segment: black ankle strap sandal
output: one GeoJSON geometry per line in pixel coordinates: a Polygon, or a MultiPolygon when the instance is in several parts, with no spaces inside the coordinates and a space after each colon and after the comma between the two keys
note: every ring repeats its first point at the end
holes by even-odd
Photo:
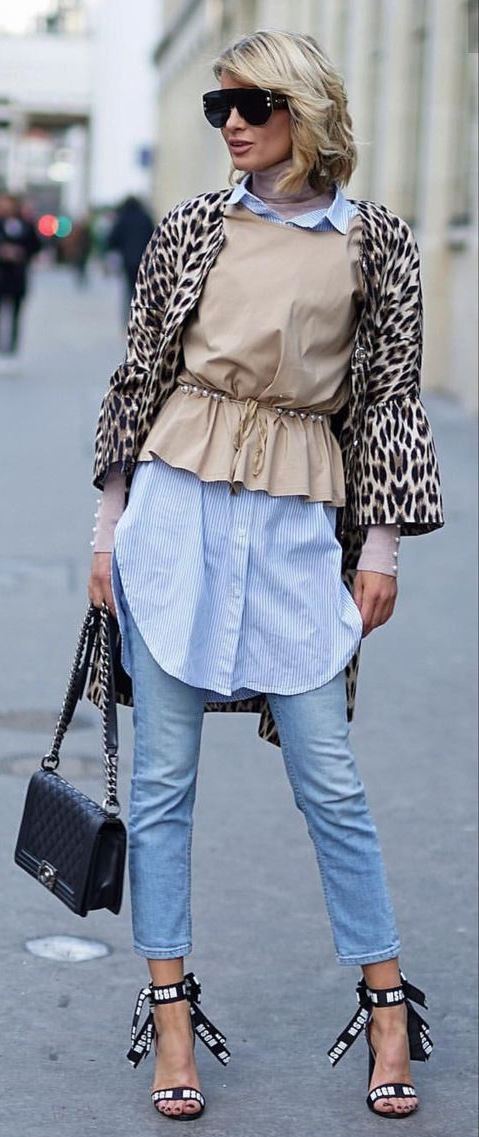
{"type": "MultiPolygon", "coordinates": [[[[327,1053],[333,1067],[338,1062],[352,1045],[360,1033],[364,1030],[369,1052],[369,1074],[368,1085],[370,1085],[376,1060],[376,1055],[371,1043],[369,1026],[372,1016],[373,1007],[391,1007],[405,1002],[407,1010],[407,1030],[411,1060],[422,1061],[428,1060],[433,1047],[428,1025],[409,1000],[427,1008],[426,998],[423,992],[409,982],[401,970],[401,986],[385,989],[373,989],[368,987],[364,978],[357,983],[356,992],[359,1008],[327,1053]]],[[[384,1083],[369,1091],[366,1099],[368,1107],[377,1115],[388,1118],[403,1118],[411,1115],[416,1109],[405,1111],[380,1111],[374,1108],[374,1103],[391,1097],[408,1098],[416,1096],[415,1086],[410,1083],[384,1083]]]]}
{"type": "MultiPolygon", "coordinates": [[[[194,1039],[197,1035],[211,1052],[225,1067],[228,1063],[231,1056],[225,1044],[226,1039],[200,1009],[201,993],[201,985],[194,973],[189,972],[180,983],[156,986],[151,983],[140,990],[134,1012],[131,1031],[131,1046],[126,1056],[135,1069],[149,1053],[153,1042],[156,1037],[156,1031],[153,1012],[155,1007],[163,1004],[188,1000],[194,1039]],[[140,1021],[144,1004],[148,1000],[149,1012],[140,1028],[140,1021]]],[[[186,1086],[178,1086],[154,1091],[150,1094],[156,1109],[161,1101],[192,1100],[199,1103],[200,1108],[193,1112],[174,1114],[161,1111],[162,1115],[177,1120],[188,1120],[198,1118],[203,1112],[206,1105],[205,1098],[197,1088],[186,1086]]]]}

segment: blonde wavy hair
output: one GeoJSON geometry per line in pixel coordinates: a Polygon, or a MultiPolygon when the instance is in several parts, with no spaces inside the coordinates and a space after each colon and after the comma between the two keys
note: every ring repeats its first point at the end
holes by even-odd
{"type": "MultiPolygon", "coordinates": [[[[225,48],[212,64],[215,76],[219,81],[223,70],[240,83],[267,88],[287,96],[291,122],[292,152],[291,169],[278,180],[278,189],[293,192],[299,189],[306,179],[321,194],[334,182],[341,186],[348,184],[357,162],[357,152],[352,133],[352,124],[347,104],[347,95],[342,77],[312,36],[284,31],[257,30],[225,48]]],[[[235,181],[235,170],[233,166],[230,173],[230,183],[235,181]]]]}

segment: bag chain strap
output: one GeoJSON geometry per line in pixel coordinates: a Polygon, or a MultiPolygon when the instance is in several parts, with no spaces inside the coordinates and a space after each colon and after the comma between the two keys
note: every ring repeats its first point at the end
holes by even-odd
{"type": "Polygon", "coordinates": [[[76,650],[61,711],[56,724],[51,748],[41,761],[41,768],[48,771],[56,771],[60,762],[60,749],[78,700],[81,696],[81,667],[88,667],[89,658],[83,659],[88,640],[93,647],[92,634],[99,618],[100,677],[102,697],[101,705],[102,721],[102,735],[104,766],[105,796],[102,806],[109,815],[118,816],[120,812],[120,804],[117,796],[118,754],[116,739],[112,740],[109,728],[109,708],[114,697],[109,636],[109,615],[107,605],[103,603],[100,612],[91,604],[88,609],[80,631],[76,650]]]}
{"type": "Polygon", "coordinates": [[[73,663],[71,669],[67,689],[60,714],[55,729],[53,741],[49,753],[42,759],[42,768],[53,771],[57,769],[60,760],[59,755],[61,745],[72,716],[77,700],[76,692],[78,685],[80,666],[84,651],[87,638],[94,620],[94,613],[89,609],[84,620],[80,633],[73,663]]]}
{"type": "Polygon", "coordinates": [[[115,692],[113,682],[109,624],[109,614],[107,605],[103,603],[100,615],[100,671],[102,694],[102,735],[104,758],[105,797],[101,806],[112,816],[118,816],[121,808],[117,795],[118,763],[118,746],[116,729],[113,738],[109,726],[109,711],[111,706],[115,707],[115,692]]]}

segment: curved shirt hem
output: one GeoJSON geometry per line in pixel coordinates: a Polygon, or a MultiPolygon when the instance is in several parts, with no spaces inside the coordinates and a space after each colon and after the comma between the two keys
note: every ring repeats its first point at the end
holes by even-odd
{"type": "Polygon", "coordinates": [[[131,665],[128,654],[125,631],[126,617],[124,607],[125,603],[153,659],[165,673],[188,685],[205,692],[206,701],[239,701],[243,699],[267,694],[292,695],[302,694],[319,688],[325,685],[344,669],[358,649],[362,638],[362,630],[353,650],[349,649],[331,669],[314,681],[307,682],[305,686],[270,690],[267,684],[253,685],[257,682],[245,681],[242,686],[230,691],[211,686],[212,678],[203,682],[193,682],[191,678],[187,678],[184,669],[170,663],[165,663],[159,656],[152,643],[147,629],[142,625],[141,616],[136,613],[134,604],[130,603],[123,585],[120,567],[115,550],[112,560],[112,588],[121,634],[121,650],[122,664],[127,673],[131,676],[131,665]]]}
{"type": "MultiPolygon", "coordinates": [[[[285,696],[302,694],[319,688],[327,684],[339,673],[343,671],[352,658],[349,651],[344,661],[337,665],[328,673],[318,681],[308,683],[304,686],[287,689],[278,689],[272,690],[266,685],[256,688],[245,682],[244,686],[231,692],[225,691],[215,691],[207,684],[194,683],[170,667],[165,665],[154,657],[159,666],[168,674],[190,686],[205,690],[208,696],[207,701],[213,701],[219,696],[226,700],[236,701],[244,698],[272,694],[285,696]]],[[[353,653],[357,652],[358,644],[353,653]]]]}

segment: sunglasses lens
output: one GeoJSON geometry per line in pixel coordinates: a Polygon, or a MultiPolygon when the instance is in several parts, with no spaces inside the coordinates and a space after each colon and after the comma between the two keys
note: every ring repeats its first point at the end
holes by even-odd
{"type": "Polygon", "coordinates": [[[268,92],[260,89],[241,89],[236,94],[236,99],[235,104],[240,115],[243,119],[251,125],[264,125],[270,116],[272,110],[270,97],[268,92]]]}
{"type": "Polygon", "coordinates": [[[226,123],[230,114],[232,102],[227,93],[220,90],[206,93],[203,97],[203,105],[204,113],[209,123],[216,128],[222,128],[226,123]]]}

